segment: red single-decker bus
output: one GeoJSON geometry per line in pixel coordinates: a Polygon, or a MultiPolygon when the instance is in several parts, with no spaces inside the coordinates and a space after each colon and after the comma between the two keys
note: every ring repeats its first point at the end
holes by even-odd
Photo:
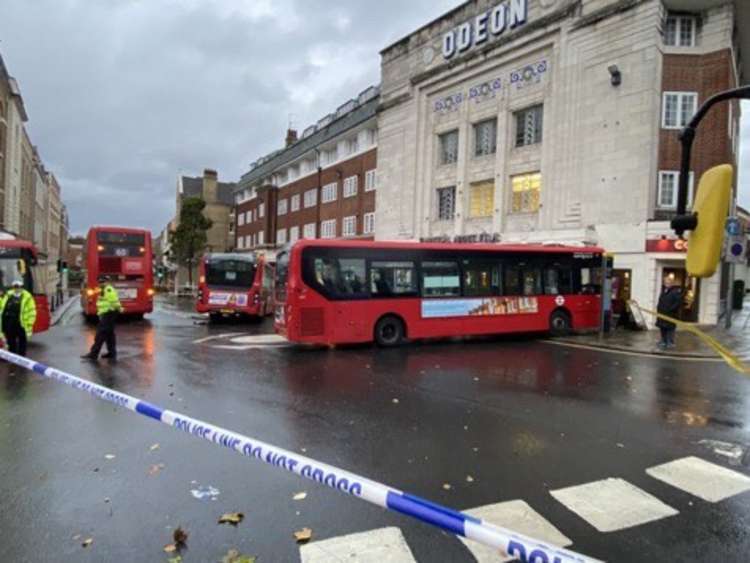
{"type": "Polygon", "coordinates": [[[272,314],[273,310],[273,267],[263,256],[257,257],[253,254],[214,253],[205,255],[200,262],[198,295],[196,310],[200,313],[208,313],[213,321],[225,316],[245,316],[259,318],[272,314]]]}
{"type": "Polygon", "coordinates": [[[418,243],[302,240],[277,255],[275,332],[294,342],[329,345],[375,341],[382,346],[394,346],[405,340],[493,334],[548,332],[560,334],[575,330],[594,329],[600,326],[602,277],[604,252],[601,248],[554,245],[418,243]]]}
{"type": "Polygon", "coordinates": [[[86,287],[82,288],[81,303],[84,314],[89,318],[95,318],[97,310],[96,304],[99,291],[99,279],[104,276],[109,277],[117,292],[126,315],[140,316],[153,311],[153,300],[155,292],[153,285],[153,260],[151,234],[148,230],[116,227],[92,227],[88,232],[85,249],[86,277],[86,287]]]}
{"type": "Polygon", "coordinates": [[[34,295],[37,314],[33,329],[34,333],[44,332],[50,328],[51,320],[48,297],[41,288],[41,279],[35,275],[37,268],[38,260],[37,249],[31,242],[20,240],[0,240],[0,288],[4,291],[8,291],[14,281],[18,280],[22,281],[24,288],[34,295]]]}

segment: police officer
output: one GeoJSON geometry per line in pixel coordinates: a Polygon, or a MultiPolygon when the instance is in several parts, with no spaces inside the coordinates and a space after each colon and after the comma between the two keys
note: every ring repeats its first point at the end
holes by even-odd
{"type": "Polygon", "coordinates": [[[36,317],[36,306],[34,298],[31,293],[24,289],[22,281],[14,280],[11,289],[0,298],[0,327],[10,352],[22,356],[26,356],[27,342],[32,335],[36,317]]]}
{"type": "Polygon", "coordinates": [[[89,352],[81,358],[96,361],[98,358],[102,347],[106,342],[107,348],[107,353],[101,356],[115,361],[117,357],[116,344],[115,325],[118,314],[122,309],[117,292],[106,277],[99,278],[99,295],[97,301],[97,313],[99,320],[94,343],[89,352]]]}

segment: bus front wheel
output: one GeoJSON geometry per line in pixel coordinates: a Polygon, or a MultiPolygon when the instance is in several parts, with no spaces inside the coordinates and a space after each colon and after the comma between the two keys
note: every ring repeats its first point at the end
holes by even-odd
{"type": "Polygon", "coordinates": [[[569,313],[563,310],[555,310],[550,317],[550,331],[553,336],[564,336],[569,335],[572,330],[572,322],[569,313]]]}
{"type": "Polygon", "coordinates": [[[380,319],[375,326],[374,336],[377,344],[382,347],[393,347],[397,346],[403,342],[405,335],[405,329],[403,321],[394,316],[387,316],[380,319]]]}

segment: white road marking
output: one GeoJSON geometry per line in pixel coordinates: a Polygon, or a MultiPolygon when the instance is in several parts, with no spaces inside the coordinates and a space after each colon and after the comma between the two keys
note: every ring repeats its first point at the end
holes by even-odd
{"type": "Polygon", "coordinates": [[[745,492],[750,491],[750,478],[742,474],[711,463],[696,457],[688,457],[645,470],[648,475],[709,502],[715,503],[745,492]]]}
{"type": "Polygon", "coordinates": [[[300,547],[300,555],[302,563],[328,563],[332,561],[344,561],[354,563],[417,563],[414,558],[400,530],[394,527],[389,527],[310,543],[300,547]]]}
{"type": "Polygon", "coordinates": [[[746,448],[739,444],[713,440],[702,440],[697,443],[712,450],[715,455],[726,458],[730,465],[741,465],[743,457],[745,454],[746,448]]]}
{"type": "MultiPolygon", "coordinates": [[[[525,502],[521,500],[516,500],[485,506],[463,512],[498,526],[511,529],[521,534],[541,540],[560,547],[566,547],[572,545],[572,541],[563,534],[525,502]]],[[[503,558],[496,550],[464,538],[460,537],[460,539],[473,555],[478,563],[491,563],[513,561],[513,557],[503,558]]]]}
{"type": "Polygon", "coordinates": [[[632,527],[678,514],[679,512],[658,499],[624,480],[612,478],[549,492],[553,497],[601,532],[611,532],[632,527]]]}
{"type": "Polygon", "coordinates": [[[568,342],[563,342],[552,339],[542,339],[541,342],[558,346],[604,353],[644,358],[657,359],[668,361],[675,361],[675,360],[687,362],[710,363],[725,363],[722,358],[708,358],[671,355],[667,355],[658,353],[631,351],[572,343],[568,342]]]}
{"type": "Polygon", "coordinates": [[[211,348],[223,350],[244,351],[249,350],[265,350],[282,349],[291,346],[291,344],[284,345],[219,345],[215,345],[211,346],[211,348]]]}
{"type": "Polygon", "coordinates": [[[231,339],[232,343],[239,344],[248,345],[252,344],[257,345],[262,344],[266,345],[271,344],[289,344],[288,340],[281,336],[274,334],[262,334],[258,335],[250,335],[235,337],[231,339]]]}
{"type": "Polygon", "coordinates": [[[228,333],[212,336],[207,337],[193,341],[193,344],[200,344],[220,339],[226,339],[245,335],[248,333],[228,333]]]}

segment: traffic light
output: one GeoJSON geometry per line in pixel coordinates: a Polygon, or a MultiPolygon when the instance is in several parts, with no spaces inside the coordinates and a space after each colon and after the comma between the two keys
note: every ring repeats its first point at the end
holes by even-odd
{"type": "Polygon", "coordinates": [[[733,166],[724,164],[710,169],[701,178],[693,209],[698,219],[696,228],[692,231],[689,241],[687,260],[687,271],[692,277],[705,278],[713,276],[716,271],[721,257],[721,253],[732,193],[732,186],[734,173],[733,166]]]}

